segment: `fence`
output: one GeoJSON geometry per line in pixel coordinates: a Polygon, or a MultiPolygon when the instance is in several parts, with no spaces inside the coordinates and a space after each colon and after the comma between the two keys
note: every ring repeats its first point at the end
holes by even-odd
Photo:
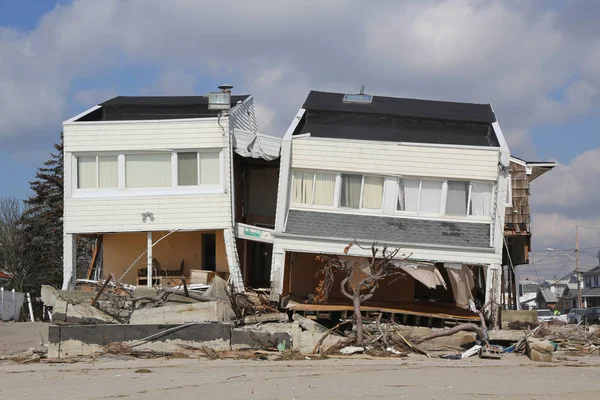
{"type": "Polygon", "coordinates": [[[23,313],[23,308],[26,296],[24,293],[15,292],[14,289],[11,291],[4,290],[4,288],[0,288],[0,320],[5,321],[21,321],[23,313]]]}

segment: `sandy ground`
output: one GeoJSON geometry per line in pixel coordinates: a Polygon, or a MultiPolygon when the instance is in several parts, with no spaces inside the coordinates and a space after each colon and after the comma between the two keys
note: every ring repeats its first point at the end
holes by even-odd
{"type": "MultiPolygon", "coordinates": [[[[0,397],[6,399],[176,399],[180,398],[241,399],[488,399],[597,399],[600,391],[600,357],[562,357],[555,363],[535,363],[525,356],[504,355],[503,360],[484,360],[474,357],[464,360],[429,359],[418,355],[393,359],[353,357],[323,360],[273,361],[178,359],[160,359],[144,360],[124,356],[106,355],[97,359],[68,364],[49,364],[43,363],[21,364],[8,363],[0,364],[0,397]]],[[[40,345],[40,335],[48,328],[42,324],[0,324],[0,349],[23,350],[40,345]]]]}
{"type": "Polygon", "coordinates": [[[413,356],[403,359],[334,359],[315,361],[211,361],[187,359],[121,360],[112,357],[102,358],[92,363],[8,365],[0,366],[0,392],[2,398],[19,399],[164,399],[168,398],[253,399],[465,399],[597,399],[600,386],[598,379],[599,363],[575,361],[559,364],[533,363],[523,356],[510,355],[499,361],[472,358],[467,360],[429,360],[421,356],[413,356]]]}
{"type": "Polygon", "coordinates": [[[3,322],[0,321],[0,355],[6,354],[10,354],[28,350],[29,348],[38,347],[43,343],[48,344],[48,328],[49,324],[37,322],[32,323],[30,322],[25,323],[3,322]]]}

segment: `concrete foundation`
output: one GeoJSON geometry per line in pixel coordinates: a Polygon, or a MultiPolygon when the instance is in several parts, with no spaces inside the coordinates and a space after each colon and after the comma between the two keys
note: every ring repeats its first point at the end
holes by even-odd
{"type": "MultiPolygon", "coordinates": [[[[185,345],[197,347],[205,346],[215,350],[248,349],[262,349],[275,348],[285,340],[287,349],[293,348],[293,338],[291,325],[269,328],[265,327],[239,328],[233,329],[232,325],[227,323],[197,323],[169,333],[142,345],[136,346],[135,350],[149,350],[161,352],[176,352],[181,351],[180,345],[185,345]]],[[[104,351],[105,346],[111,343],[120,342],[127,346],[131,345],[145,338],[181,325],[166,325],[162,324],[136,325],[115,324],[113,325],[53,325],[49,327],[49,335],[48,358],[60,358],[78,356],[87,356],[104,351]]]]}
{"type": "Polygon", "coordinates": [[[503,323],[508,322],[514,322],[518,321],[523,322],[537,322],[537,310],[519,310],[521,311],[513,310],[502,310],[501,317],[503,323]]]}

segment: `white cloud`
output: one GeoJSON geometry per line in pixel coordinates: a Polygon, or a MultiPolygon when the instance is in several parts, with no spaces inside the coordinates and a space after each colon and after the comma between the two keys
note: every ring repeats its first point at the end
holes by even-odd
{"type": "Polygon", "coordinates": [[[532,123],[557,117],[570,118],[590,110],[597,100],[598,86],[597,72],[598,58],[588,51],[585,58],[573,54],[587,44],[598,43],[590,31],[570,36],[566,24],[553,9],[502,1],[485,3],[461,0],[396,2],[383,2],[374,7],[363,2],[309,1],[290,3],[268,0],[252,2],[222,1],[217,8],[192,0],[175,0],[167,2],[156,0],[102,1],[79,0],[70,4],[58,6],[44,17],[33,32],[24,33],[3,29],[0,33],[0,136],[21,135],[64,119],[67,106],[74,99],[68,98],[69,89],[77,79],[104,75],[114,67],[126,65],[151,65],[164,72],[153,82],[146,82],[147,93],[176,94],[193,94],[199,76],[253,89],[258,103],[274,112],[274,127],[281,130],[280,114],[289,119],[310,88],[335,88],[343,91],[356,90],[363,84],[374,93],[493,103],[507,136],[523,137],[532,123]],[[549,94],[564,87],[566,96],[560,103],[549,94]],[[303,90],[272,89],[271,80],[303,90]],[[579,81],[570,83],[576,71],[583,71],[579,81]],[[286,73],[286,80],[278,79],[277,71],[286,73]],[[267,77],[264,69],[275,76],[267,77]]]}
{"type": "Polygon", "coordinates": [[[84,89],[76,91],[73,96],[73,100],[80,105],[86,107],[91,107],[114,97],[118,95],[118,90],[114,87],[109,88],[104,88],[84,89]]]}
{"type": "Polygon", "coordinates": [[[143,89],[141,94],[150,96],[152,95],[177,96],[175,95],[183,96],[194,95],[195,91],[194,88],[197,82],[197,78],[192,74],[180,68],[170,69],[161,73],[150,86],[143,89]]]}
{"type": "Polygon", "coordinates": [[[532,184],[532,199],[533,207],[543,212],[553,210],[574,218],[600,217],[600,191],[597,186],[600,173],[600,148],[584,152],[567,164],[560,164],[546,176],[540,178],[532,184]]]}

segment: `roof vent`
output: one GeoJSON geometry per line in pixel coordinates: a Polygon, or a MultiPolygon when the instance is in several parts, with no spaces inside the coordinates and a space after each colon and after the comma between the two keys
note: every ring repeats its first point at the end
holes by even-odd
{"type": "Polygon", "coordinates": [[[343,100],[344,104],[345,103],[369,104],[372,103],[372,96],[364,93],[364,84],[361,88],[361,89],[359,94],[345,94],[343,100]]]}
{"type": "Polygon", "coordinates": [[[231,107],[231,90],[234,86],[225,84],[226,85],[220,85],[219,88],[222,92],[208,92],[208,98],[209,102],[208,107],[209,110],[229,110],[231,107]]]}

